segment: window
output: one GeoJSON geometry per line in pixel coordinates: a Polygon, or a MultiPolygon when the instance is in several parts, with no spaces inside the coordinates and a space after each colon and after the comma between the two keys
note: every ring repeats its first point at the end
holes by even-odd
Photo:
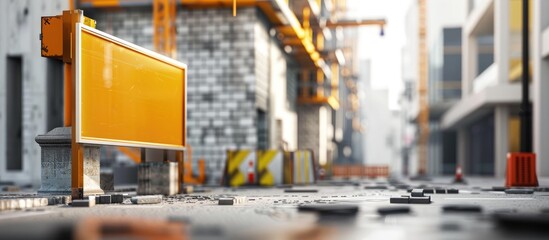
{"type": "Polygon", "coordinates": [[[19,171],[23,169],[22,158],[22,82],[22,58],[19,56],[9,56],[7,59],[6,94],[7,92],[7,122],[6,126],[7,142],[7,161],[6,170],[19,171]]]}

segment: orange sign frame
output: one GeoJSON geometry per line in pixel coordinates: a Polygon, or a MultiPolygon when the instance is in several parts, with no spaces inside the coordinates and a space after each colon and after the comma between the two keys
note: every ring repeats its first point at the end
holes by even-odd
{"type": "Polygon", "coordinates": [[[75,123],[76,131],[76,142],[84,144],[111,145],[184,151],[186,144],[186,79],[187,66],[182,63],[77,22],[75,32],[75,59],[76,115],[75,123]]]}

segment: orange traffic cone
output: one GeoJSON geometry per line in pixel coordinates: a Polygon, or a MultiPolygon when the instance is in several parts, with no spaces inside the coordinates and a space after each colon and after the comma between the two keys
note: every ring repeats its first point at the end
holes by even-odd
{"type": "Polygon", "coordinates": [[[252,185],[255,183],[255,175],[254,162],[252,161],[250,161],[248,165],[248,183],[252,185]]]}
{"type": "Polygon", "coordinates": [[[454,183],[463,183],[465,182],[463,178],[463,176],[462,169],[460,165],[457,165],[456,167],[454,183]]]}

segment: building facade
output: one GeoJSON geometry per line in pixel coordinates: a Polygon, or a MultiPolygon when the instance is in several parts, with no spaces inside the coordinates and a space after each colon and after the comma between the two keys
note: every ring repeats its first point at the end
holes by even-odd
{"type": "MultiPolygon", "coordinates": [[[[428,58],[428,89],[427,93],[429,114],[429,139],[427,147],[427,174],[432,175],[450,174],[455,170],[456,160],[456,152],[455,143],[456,133],[451,130],[447,130],[441,127],[441,119],[444,113],[461,98],[461,30],[466,14],[466,3],[462,1],[442,0],[429,0],[427,4],[426,21],[428,58]]],[[[406,42],[402,51],[403,55],[402,67],[404,86],[404,91],[401,97],[400,102],[402,109],[402,137],[403,173],[412,176],[417,175],[419,170],[419,157],[418,147],[420,134],[418,124],[420,104],[419,99],[419,68],[418,64],[419,54],[419,7],[416,1],[413,1],[407,12],[406,21],[406,42]]]]}
{"type": "Polygon", "coordinates": [[[35,141],[35,137],[63,124],[63,73],[62,64],[58,61],[40,57],[41,45],[39,37],[41,17],[61,14],[61,10],[69,8],[69,2],[64,0],[38,0],[36,1],[0,1],[0,33],[0,96],[0,181],[13,182],[39,186],[41,175],[40,148],[35,141]]]}
{"type": "MultiPolygon", "coordinates": [[[[319,25],[327,19],[337,21],[337,15],[344,11],[344,1],[250,1],[238,5],[236,17],[232,13],[232,1],[178,2],[176,21],[177,59],[187,64],[187,143],[192,150],[193,160],[205,159],[209,183],[216,184],[220,182],[225,164],[227,149],[282,149],[290,151],[301,149],[313,149],[318,162],[325,165],[332,161],[338,150],[336,132],[341,132],[341,125],[336,124],[340,104],[339,89],[347,86],[343,82],[354,77],[343,66],[344,58],[351,62],[353,55],[336,56],[344,45],[342,36],[336,29],[319,25]]],[[[40,149],[33,138],[63,124],[63,75],[61,62],[40,57],[40,16],[58,15],[69,7],[70,1],[0,1],[2,11],[0,29],[7,34],[0,35],[0,69],[8,74],[0,76],[0,167],[0,180],[40,184],[40,149]]],[[[152,1],[122,1],[82,0],[72,2],[76,8],[83,9],[85,15],[97,21],[97,29],[154,51],[152,1]]]]}
{"type": "MultiPolygon", "coordinates": [[[[442,126],[447,129],[455,129],[457,133],[458,162],[463,166],[466,173],[474,175],[483,175],[505,177],[507,152],[516,152],[520,150],[520,131],[519,108],[521,97],[521,86],[520,81],[522,74],[521,59],[522,1],[517,0],[501,1],[485,0],[483,1],[469,1],[467,19],[463,29],[462,41],[463,41],[462,99],[442,117],[442,126]],[[483,55],[493,55],[493,61],[479,62],[483,55]]],[[[547,137],[546,126],[540,122],[547,113],[543,106],[549,104],[540,94],[544,89],[543,73],[547,71],[544,65],[543,48],[544,44],[543,33],[548,24],[542,24],[547,8],[542,1],[531,1],[530,34],[532,41],[530,47],[532,66],[531,82],[534,122],[534,135],[535,151],[538,155],[538,173],[543,176],[549,174],[546,163],[547,153],[543,148],[543,139],[547,137]]]]}

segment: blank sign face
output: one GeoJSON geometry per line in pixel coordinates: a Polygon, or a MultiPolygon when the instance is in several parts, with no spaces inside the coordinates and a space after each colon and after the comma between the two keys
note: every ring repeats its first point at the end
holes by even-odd
{"type": "Polygon", "coordinates": [[[181,63],[84,25],[77,24],[75,61],[76,73],[76,119],[77,142],[81,143],[181,150],[185,148],[185,140],[186,66],[181,63]]]}

